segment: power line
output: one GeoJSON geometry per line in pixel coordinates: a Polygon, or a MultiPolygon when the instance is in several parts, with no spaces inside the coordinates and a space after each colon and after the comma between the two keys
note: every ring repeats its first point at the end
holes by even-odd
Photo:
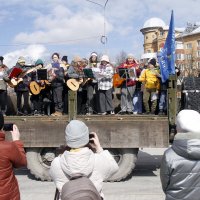
{"type": "Polygon", "coordinates": [[[20,46],[33,45],[37,44],[52,45],[63,45],[68,43],[80,41],[87,40],[99,39],[100,35],[98,36],[96,36],[81,38],[69,40],[58,42],[39,42],[25,43],[21,43],[5,44],[0,44],[0,46],[20,46]]]}

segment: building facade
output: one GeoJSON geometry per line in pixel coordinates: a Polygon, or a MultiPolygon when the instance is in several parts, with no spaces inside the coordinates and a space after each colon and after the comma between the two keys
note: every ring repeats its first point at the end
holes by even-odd
{"type": "MultiPolygon", "coordinates": [[[[186,28],[175,28],[176,42],[176,66],[180,68],[183,76],[189,76],[187,75],[198,76],[200,69],[200,24],[190,24],[188,23],[186,28]]],[[[144,52],[140,59],[145,62],[150,58],[155,57],[156,59],[157,54],[164,45],[168,34],[169,27],[165,25],[164,21],[158,18],[151,18],[145,22],[143,28],[139,31],[141,31],[144,37],[144,42],[143,46],[144,48],[144,52]]]]}

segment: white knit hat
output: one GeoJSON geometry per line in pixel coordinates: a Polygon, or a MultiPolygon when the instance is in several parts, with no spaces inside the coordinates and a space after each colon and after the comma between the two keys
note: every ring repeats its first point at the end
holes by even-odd
{"type": "Polygon", "coordinates": [[[69,124],[66,127],[65,132],[65,136],[66,142],[68,147],[74,148],[78,148],[83,147],[87,144],[89,143],[89,130],[85,123],[81,122],[83,121],[75,120],[71,120],[69,124]]]}
{"type": "Polygon", "coordinates": [[[180,111],[177,116],[176,119],[177,132],[189,132],[200,133],[200,115],[197,111],[193,110],[186,109],[181,111],[180,111]]]}
{"type": "Polygon", "coordinates": [[[90,56],[96,56],[97,57],[98,56],[96,52],[92,52],[90,56]]]}
{"type": "Polygon", "coordinates": [[[104,61],[109,62],[109,57],[107,55],[103,55],[101,58],[101,61],[104,61]]]}

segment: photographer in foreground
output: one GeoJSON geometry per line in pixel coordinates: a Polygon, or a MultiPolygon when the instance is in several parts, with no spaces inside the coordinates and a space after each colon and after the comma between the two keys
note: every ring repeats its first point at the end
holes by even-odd
{"type": "Polygon", "coordinates": [[[160,175],[163,190],[166,196],[164,200],[199,200],[200,198],[200,163],[200,115],[197,111],[193,110],[186,109],[179,112],[176,118],[177,133],[175,136],[172,146],[167,149],[164,154],[161,162],[160,175]]]}
{"type": "Polygon", "coordinates": [[[14,168],[18,168],[21,167],[26,166],[27,163],[25,153],[23,146],[23,143],[19,140],[20,138],[20,134],[17,126],[13,124],[13,130],[11,131],[10,132],[12,136],[12,141],[5,141],[5,133],[3,129],[4,127],[4,118],[2,113],[0,111],[0,164],[0,199],[3,200],[20,200],[20,194],[17,180],[14,174],[14,168]]]}
{"type": "Polygon", "coordinates": [[[77,120],[72,120],[66,127],[65,132],[65,136],[67,147],[63,154],[55,158],[51,164],[50,174],[60,193],[64,184],[69,181],[70,177],[74,174],[81,173],[88,177],[93,183],[102,198],[104,197],[102,192],[103,182],[111,176],[118,170],[118,166],[116,162],[108,150],[103,150],[100,144],[97,134],[93,132],[89,134],[89,130],[85,123],[81,121],[77,120]]]}

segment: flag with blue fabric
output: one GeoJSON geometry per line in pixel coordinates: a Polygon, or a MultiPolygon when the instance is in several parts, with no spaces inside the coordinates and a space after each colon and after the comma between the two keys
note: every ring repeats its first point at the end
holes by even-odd
{"type": "Polygon", "coordinates": [[[164,46],[158,54],[158,59],[160,67],[161,77],[163,83],[167,81],[169,77],[170,74],[175,74],[175,36],[174,21],[174,17],[173,12],[172,10],[170,24],[168,33],[166,41],[164,46]]]}

